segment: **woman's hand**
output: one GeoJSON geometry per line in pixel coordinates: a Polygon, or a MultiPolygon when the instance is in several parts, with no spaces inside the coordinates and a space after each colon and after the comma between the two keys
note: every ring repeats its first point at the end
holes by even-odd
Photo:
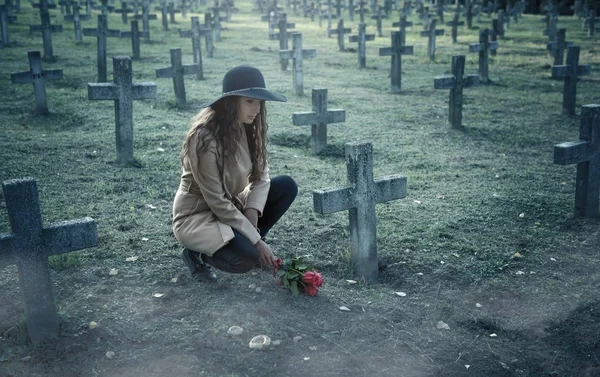
{"type": "Polygon", "coordinates": [[[254,228],[258,228],[257,223],[258,225],[258,212],[256,209],[250,208],[246,208],[243,213],[246,218],[250,221],[254,228]]]}
{"type": "Polygon", "coordinates": [[[261,268],[266,269],[270,268],[275,266],[276,260],[277,259],[273,254],[270,248],[263,240],[259,240],[256,245],[255,245],[258,251],[258,255],[261,268]]]}

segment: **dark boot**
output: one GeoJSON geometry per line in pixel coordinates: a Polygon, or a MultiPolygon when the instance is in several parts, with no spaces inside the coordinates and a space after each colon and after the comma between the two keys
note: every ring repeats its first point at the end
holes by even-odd
{"type": "Polygon", "coordinates": [[[193,279],[199,281],[205,281],[210,282],[218,280],[216,274],[212,271],[211,267],[206,264],[199,259],[199,253],[188,249],[184,248],[182,252],[182,259],[188,268],[193,279]]]}

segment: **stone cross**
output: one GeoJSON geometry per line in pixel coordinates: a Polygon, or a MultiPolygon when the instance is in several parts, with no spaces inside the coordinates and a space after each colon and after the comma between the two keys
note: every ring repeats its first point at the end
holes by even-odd
{"type": "Polygon", "coordinates": [[[216,8],[212,8],[213,13],[212,16],[212,23],[213,23],[212,27],[214,35],[213,37],[216,42],[220,41],[221,39],[221,32],[222,28],[221,21],[224,21],[225,19],[224,17],[220,16],[218,7],[214,7],[216,8]]]}
{"type": "MultiPolygon", "coordinates": [[[[286,14],[284,13],[280,19],[279,18],[278,24],[279,32],[277,33],[270,34],[270,38],[279,39],[279,50],[288,50],[289,46],[288,42],[291,37],[291,33],[288,32],[288,28],[295,28],[295,24],[287,22],[286,14]]],[[[288,67],[288,63],[289,63],[287,59],[282,60],[280,59],[281,70],[286,71],[288,67]]]]}
{"type": "Polygon", "coordinates": [[[338,123],[345,122],[345,110],[337,109],[327,110],[327,89],[312,89],[312,112],[295,112],[292,116],[292,121],[295,126],[311,125],[311,145],[313,154],[318,154],[327,148],[327,125],[333,123],[338,123]]]}
{"type": "Polygon", "coordinates": [[[354,0],[348,0],[348,6],[349,18],[352,23],[354,20],[354,15],[355,9],[354,0]]]}
{"type": "Polygon", "coordinates": [[[378,7],[376,15],[372,15],[371,18],[376,20],[377,34],[378,37],[383,37],[382,28],[382,21],[384,17],[382,7],[378,7]]]}
{"type": "Polygon", "coordinates": [[[436,29],[436,20],[432,18],[430,25],[430,29],[426,31],[421,31],[420,36],[424,37],[428,37],[428,51],[429,59],[432,63],[435,59],[436,36],[444,35],[444,29],[436,29]]]}
{"type": "Polygon", "coordinates": [[[128,13],[133,13],[134,11],[133,9],[129,8],[128,9],[127,3],[126,1],[122,1],[121,4],[121,8],[114,11],[117,13],[121,13],[121,16],[123,24],[127,24],[128,18],[128,13]]]}
{"type": "Polygon", "coordinates": [[[110,10],[111,13],[114,9],[115,8],[111,5],[108,5],[108,0],[101,0],[101,5],[99,6],[95,6],[94,9],[96,9],[100,10],[102,15],[107,16],[110,10]]]}
{"type": "Polygon", "coordinates": [[[202,29],[199,22],[199,17],[195,16],[191,16],[191,21],[192,25],[191,30],[183,31],[180,30],[179,33],[180,37],[185,38],[191,38],[192,42],[193,60],[198,67],[196,75],[197,80],[204,80],[203,69],[202,55],[201,44],[201,37],[206,33],[212,35],[212,30],[208,29],[202,29]]]}
{"type": "Polygon", "coordinates": [[[463,26],[464,22],[463,21],[459,21],[459,14],[455,12],[453,19],[453,21],[446,22],[446,25],[452,27],[451,32],[452,43],[457,43],[457,36],[458,26],[463,26]]]}
{"type": "Polygon", "coordinates": [[[490,83],[489,76],[489,51],[495,51],[500,47],[497,41],[489,42],[489,29],[485,29],[480,32],[479,39],[479,43],[469,45],[469,52],[479,52],[479,69],[480,83],[485,84],[490,83]]]}
{"type": "Polygon", "coordinates": [[[358,64],[361,69],[366,67],[366,41],[373,41],[376,35],[372,34],[366,35],[366,25],[360,22],[359,27],[358,35],[349,37],[349,42],[358,42],[358,50],[357,48],[358,56],[358,64]]]}
{"type": "Polygon", "coordinates": [[[107,24],[107,17],[103,15],[98,15],[98,25],[96,29],[88,28],[84,28],[83,32],[85,36],[93,36],[97,37],[97,60],[98,78],[98,82],[106,82],[107,80],[106,48],[107,44],[106,37],[114,37],[119,38],[121,32],[117,30],[108,29],[107,24]]]}
{"type": "Polygon", "coordinates": [[[591,71],[590,65],[579,65],[579,58],[580,46],[571,46],[567,48],[566,65],[552,66],[552,78],[564,78],[563,101],[563,113],[569,115],[575,115],[576,95],[576,89],[578,77],[584,75],[589,75],[591,71]]]}
{"type": "Polygon", "coordinates": [[[0,6],[0,25],[2,36],[2,45],[4,46],[8,46],[9,44],[9,37],[8,30],[9,16],[7,7],[5,5],[1,5],[3,6],[0,6]]]}
{"type": "Polygon", "coordinates": [[[581,107],[580,141],[562,143],[554,146],[554,163],[564,165],[577,164],[575,204],[575,216],[590,217],[599,217],[600,177],[600,105],[596,104],[591,105],[585,105],[581,107]]]}
{"type": "Polygon", "coordinates": [[[452,56],[452,75],[448,75],[436,77],[434,81],[434,89],[450,89],[449,112],[449,122],[453,128],[462,128],[462,122],[463,88],[475,86],[479,84],[479,75],[468,75],[464,76],[465,57],[464,55],[452,56]]]}
{"type": "Polygon", "coordinates": [[[163,28],[163,30],[167,31],[168,29],[168,9],[167,4],[165,0],[161,0],[160,4],[161,5],[154,8],[155,10],[159,10],[161,13],[161,20],[163,28]]]}
{"type": "Polygon", "coordinates": [[[212,58],[214,53],[214,26],[212,20],[212,13],[206,12],[204,19],[204,26],[201,30],[205,37],[206,55],[208,58],[212,58]]]}
{"type": "Polygon", "coordinates": [[[465,6],[466,10],[465,14],[466,22],[467,27],[469,30],[473,28],[473,9],[474,5],[472,1],[470,0],[465,0],[466,2],[465,6]]]}
{"type": "Polygon", "coordinates": [[[50,20],[50,15],[48,11],[41,8],[40,9],[41,25],[30,25],[30,32],[42,32],[44,55],[43,59],[46,61],[54,61],[55,57],[53,56],[52,37],[52,32],[62,32],[62,25],[51,25],[50,20]]]}
{"type": "Polygon", "coordinates": [[[327,36],[331,36],[331,34],[337,34],[337,40],[340,53],[345,51],[344,41],[344,37],[346,33],[351,33],[351,29],[349,28],[344,28],[344,23],[343,19],[339,18],[338,25],[336,29],[332,29],[328,31],[329,35],[327,36]]]}
{"type": "Polygon", "coordinates": [[[365,7],[366,3],[367,4],[365,0],[359,0],[359,9],[360,23],[364,23],[364,14],[368,12],[368,11],[365,7]]]}
{"type": "Polygon", "coordinates": [[[341,17],[341,12],[343,7],[342,0],[336,0],[335,6],[336,10],[336,16],[339,20],[341,17]]]}
{"type": "Polygon", "coordinates": [[[97,245],[97,227],[93,219],[88,217],[81,219],[57,222],[43,228],[43,226],[36,180],[30,178],[3,181],[2,187],[12,233],[8,234],[0,234],[0,267],[13,264],[17,265],[25,312],[28,336],[35,345],[57,338],[59,327],[57,312],[53,291],[48,256],[62,254],[95,246],[97,245]]]}
{"type": "Polygon", "coordinates": [[[569,8],[572,10],[573,10],[573,14],[574,18],[582,19],[583,9],[583,1],[581,0],[575,0],[573,5],[569,8]]]}
{"type": "Polygon", "coordinates": [[[132,85],[132,61],[130,57],[124,56],[113,57],[113,83],[88,83],[88,100],[113,100],[115,105],[116,146],[117,154],[117,163],[122,164],[129,164],[134,162],[133,149],[133,100],[155,99],[157,91],[155,83],[144,83],[132,85]]]}
{"type": "Polygon", "coordinates": [[[548,37],[549,42],[553,42],[556,41],[557,37],[557,27],[558,17],[553,17],[549,18],[549,23],[547,24],[547,28],[543,31],[543,35],[548,37]]]}
{"type": "Polygon", "coordinates": [[[156,20],[157,16],[154,14],[149,14],[149,1],[145,0],[142,5],[142,15],[134,15],[134,19],[138,20],[142,19],[143,29],[143,35],[147,43],[151,42],[150,41],[150,35],[149,20],[156,20]]]}
{"type": "Polygon", "coordinates": [[[134,60],[138,60],[141,58],[140,51],[140,37],[144,37],[145,33],[139,31],[138,20],[131,20],[131,32],[120,32],[120,38],[131,38],[132,42],[132,50],[133,54],[132,57],[134,60]]]}
{"type": "Polygon", "coordinates": [[[304,95],[303,88],[303,59],[316,58],[316,49],[302,49],[302,34],[294,32],[292,35],[293,42],[291,50],[283,50],[279,52],[280,59],[292,59],[293,63],[293,87],[296,94],[300,96],[304,95]]]}
{"type": "Polygon", "coordinates": [[[405,21],[407,16],[405,14],[401,14],[399,22],[395,22],[391,25],[394,27],[399,27],[400,29],[399,28],[401,35],[401,44],[404,45],[406,44],[406,27],[412,27],[413,23],[409,21],[405,21]]]}
{"type": "Polygon", "coordinates": [[[554,58],[554,66],[562,65],[563,63],[564,52],[568,47],[573,46],[573,42],[566,42],[566,28],[561,28],[557,32],[556,40],[548,43],[547,45],[547,49],[554,58]]]}
{"type": "MultiPolygon", "coordinates": [[[[496,19],[492,20],[492,27],[490,35],[490,41],[493,42],[497,42],[498,38],[498,21],[499,20],[496,19]]],[[[491,50],[490,53],[492,56],[496,56],[496,51],[498,50],[491,50]]]]}
{"type": "Polygon", "coordinates": [[[588,36],[593,37],[596,30],[596,10],[591,10],[590,13],[589,17],[586,18],[584,23],[584,27],[587,27],[588,31],[588,36]]]}
{"type": "Polygon", "coordinates": [[[185,108],[186,104],[186,95],[184,81],[184,75],[188,75],[197,74],[199,68],[197,63],[184,65],[182,63],[181,52],[181,48],[174,48],[170,50],[171,67],[159,68],[155,70],[157,78],[172,78],[177,106],[179,108],[185,108]]]}
{"type": "Polygon", "coordinates": [[[11,73],[11,82],[15,84],[33,84],[34,93],[36,105],[36,113],[39,114],[44,115],[48,114],[48,108],[45,84],[46,80],[58,80],[63,78],[63,70],[43,70],[42,67],[40,53],[39,51],[29,51],[28,56],[30,71],[25,72],[11,73]]]}
{"type": "Polygon", "coordinates": [[[444,11],[445,6],[443,2],[443,1],[438,0],[436,6],[436,13],[441,23],[444,23],[444,11]]]}
{"type": "Polygon", "coordinates": [[[175,18],[175,14],[178,13],[180,13],[180,10],[175,9],[174,3],[173,0],[171,0],[167,5],[167,11],[169,15],[169,22],[173,24],[177,23],[175,18]]]}
{"type": "Polygon", "coordinates": [[[86,16],[81,16],[79,11],[80,11],[79,5],[73,5],[73,15],[65,15],[64,18],[65,21],[69,21],[72,20],[74,25],[75,36],[76,44],[82,44],[82,35],[81,20],[86,20],[90,19],[86,16]]]}
{"type": "Polygon", "coordinates": [[[504,12],[501,10],[500,9],[497,13],[497,33],[499,37],[504,38],[505,34],[504,25],[505,22],[504,17],[504,12]]]}
{"type": "Polygon", "coordinates": [[[314,210],[320,214],[327,214],[340,211],[349,210],[351,260],[355,275],[370,283],[376,282],[378,274],[378,267],[376,232],[376,219],[375,204],[407,197],[406,177],[399,175],[394,175],[373,179],[372,143],[347,143],[346,148],[346,160],[348,181],[349,185],[341,188],[327,188],[313,191],[313,200],[314,210]]]}
{"type": "Polygon", "coordinates": [[[413,55],[413,46],[406,46],[402,44],[402,32],[395,31],[391,33],[392,47],[379,48],[379,56],[391,56],[391,83],[392,93],[396,94],[401,92],[402,55],[413,55]]]}

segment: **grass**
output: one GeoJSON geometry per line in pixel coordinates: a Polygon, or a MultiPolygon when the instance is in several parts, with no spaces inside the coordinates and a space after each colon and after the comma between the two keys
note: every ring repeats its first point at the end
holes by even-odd
{"type": "MultiPolygon", "coordinates": [[[[448,91],[433,90],[433,77],[449,73],[452,54],[467,54],[465,74],[477,72],[477,55],[467,53],[469,43],[478,43],[478,29],[492,25],[485,15],[472,31],[461,28],[455,45],[449,35],[439,37],[435,63],[428,63],[425,38],[417,37],[422,25],[414,14],[406,43],[414,46],[415,55],[403,57],[402,94],[390,94],[389,58],[378,57],[378,48],[388,46],[392,20],[384,21],[384,37],[367,43],[367,69],[358,70],[356,53],[339,53],[335,38],[326,38],[326,28],[289,13],[288,18],[303,35],[304,48],[316,48],[318,58],[304,61],[304,97],[293,95],[291,72],[280,72],[277,41],[268,41],[267,27],[247,2],[237,2],[240,9],[225,26],[212,58],[204,57],[205,81],[186,77],[188,108],[176,109],[171,79],[155,79],[154,68],[169,66],[169,48],[181,46],[184,65],[192,62],[190,40],[178,38],[177,28],[189,29],[189,18],[162,32],[159,20],[151,22],[151,44],[141,43],[142,60],[133,62],[134,83],[153,81],[159,86],[157,99],[134,102],[135,166],[115,165],[114,106],[110,101],[88,101],[86,83],[96,80],[96,40],[85,37],[83,45],[75,45],[72,23],[63,23],[63,33],[53,35],[56,62],[42,64],[47,69],[64,69],[64,79],[47,83],[50,116],[35,116],[31,85],[11,85],[8,73],[27,70],[27,51],[41,48],[40,36],[29,33],[28,25],[39,22],[38,12],[26,6],[10,29],[11,47],[3,49],[0,82],[0,181],[33,175],[38,182],[42,215],[46,223],[89,216],[98,221],[99,247],[51,258],[56,297],[61,309],[61,339],[47,348],[35,349],[7,330],[18,324],[22,312],[16,267],[5,267],[1,273],[0,348],[7,361],[0,361],[0,375],[100,375],[112,376],[145,375],[295,376],[307,372],[335,375],[421,376],[582,375],[598,367],[599,347],[586,339],[588,358],[575,344],[599,330],[590,313],[597,305],[598,220],[573,218],[576,167],[552,164],[552,145],[578,139],[579,118],[561,115],[562,83],[551,79],[540,16],[526,15],[507,30],[496,57],[490,58],[491,85],[464,89],[463,130],[452,129],[447,121],[448,91]],[[221,78],[228,68],[245,62],[261,68],[269,89],[286,94],[288,103],[269,103],[270,168],[273,174],[289,174],[299,183],[299,197],[269,237],[278,256],[310,254],[327,281],[318,299],[294,298],[272,287],[268,274],[235,276],[221,273],[218,285],[199,286],[188,279],[179,257],[180,247],[171,232],[171,204],[179,182],[179,150],[190,120],[203,103],[221,94],[221,78]],[[351,285],[347,212],[319,216],[312,210],[312,190],[347,184],[343,144],[356,141],[373,142],[374,176],[402,174],[408,178],[408,198],[377,205],[377,239],[381,271],[378,285],[351,285]],[[330,108],[346,109],[346,123],[328,126],[328,149],[322,156],[311,155],[308,127],[291,125],[292,112],[311,110],[310,90],[327,87],[330,108]],[[282,340],[282,346],[263,354],[249,351],[246,341],[260,332],[282,340]],[[235,323],[246,329],[241,339],[226,337],[226,329],[235,323]],[[435,328],[440,319],[450,325],[450,332],[435,328]],[[247,289],[251,283],[263,287],[262,294],[247,289]],[[409,293],[404,301],[393,295],[394,290],[409,293]],[[86,328],[92,319],[101,325],[95,330],[86,328]],[[352,309],[348,314],[337,310],[342,304],[352,309]],[[167,293],[161,300],[151,297],[155,292],[167,293]],[[140,256],[137,262],[124,262],[129,256],[140,256]],[[117,276],[107,275],[112,267],[120,270],[117,276]],[[297,344],[291,340],[296,334],[305,338],[297,344]],[[108,359],[105,351],[115,351],[116,357],[108,359]],[[31,362],[19,361],[32,354],[31,362]]],[[[581,46],[580,63],[592,65],[592,75],[580,78],[577,105],[597,103],[600,58],[597,40],[589,39],[577,19],[561,17],[559,27],[567,27],[567,39],[581,46]]],[[[108,39],[109,56],[131,54],[129,40],[108,39]]],[[[10,231],[4,201],[0,195],[0,231],[10,231]]],[[[109,15],[109,27],[126,30],[118,14],[109,15]]],[[[367,32],[375,33],[375,20],[368,20],[367,32]]],[[[52,11],[54,23],[59,23],[59,11],[52,11]]],[[[356,32],[357,22],[343,21],[356,32]]],[[[94,27],[95,21],[84,22],[84,27],[94,27]]]]}

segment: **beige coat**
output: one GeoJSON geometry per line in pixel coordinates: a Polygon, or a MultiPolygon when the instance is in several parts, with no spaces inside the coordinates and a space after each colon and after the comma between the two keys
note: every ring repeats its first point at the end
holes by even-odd
{"type": "MultiPolygon", "coordinates": [[[[196,154],[198,138],[193,138],[190,144],[188,154],[184,159],[180,184],[174,200],[173,209],[173,231],[175,236],[184,247],[211,256],[234,237],[233,229],[245,236],[253,245],[260,240],[260,235],[248,219],[226,197],[218,167],[216,141],[210,141],[209,147],[200,155],[196,154]]],[[[270,180],[267,167],[257,183],[249,185],[248,180],[252,167],[244,126],[237,156],[228,159],[225,166],[223,179],[230,194],[239,198],[246,208],[255,208],[261,217],[270,187],[270,180]]]]}

